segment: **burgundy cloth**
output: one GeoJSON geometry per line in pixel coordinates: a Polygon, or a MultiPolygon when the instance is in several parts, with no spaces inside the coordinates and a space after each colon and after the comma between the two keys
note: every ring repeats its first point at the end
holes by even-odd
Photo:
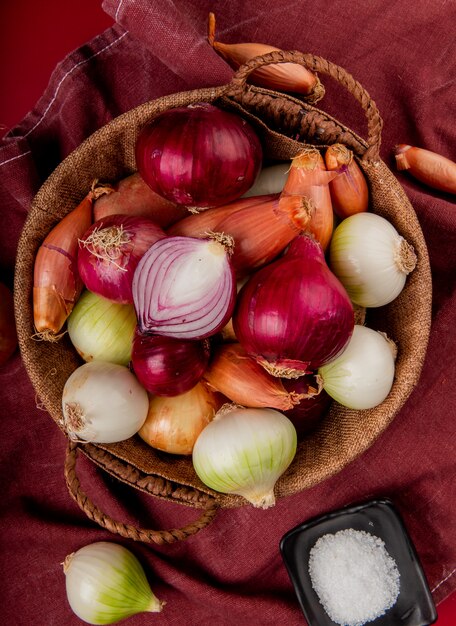
{"type": "MultiPolygon", "coordinates": [[[[261,511],[248,506],[220,512],[211,526],[184,542],[163,546],[136,544],[107,533],[88,520],[71,499],[64,484],[63,467],[66,441],[36,398],[18,353],[0,370],[2,436],[0,464],[3,487],[1,502],[0,594],[3,623],[14,626],[80,624],[67,604],[61,563],[67,554],[93,541],[112,540],[128,546],[143,563],[156,595],[167,603],[161,615],[132,617],[127,623],[204,626],[302,624],[304,620],[279,553],[279,539],[297,523],[337,507],[379,496],[391,497],[402,515],[421,558],[436,604],[456,589],[455,465],[456,361],[456,209],[453,197],[427,189],[403,173],[397,173],[419,217],[429,249],[433,275],[433,323],[428,353],[419,384],[398,416],[373,446],[336,476],[311,489],[279,501],[273,510],[261,511]]],[[[354,75],[375,99],[384,120],[382,157],[393,169],[392,148],[397,142],[423,146],[456,160],[456,129],[454,123],[456,44],[454,36],[456,5],[450,3],[398,0],[393,3],[360,1],[244,2],[105,0],[103,7],[118,23],[70,55],[57,67],[44,94],[32,112],[0,141],[0,204],[4,217],[1,230],[0,261],[2,280],[12,285],[17,241],[34,194],[56,165],[88,135],[119,114],[145,101],[169,93],[228,82],[232,72],[205,42],[208,11],[216,12],[219,40],[227,42],[257,41],[283,48],[312,52],[337,63],[354,75]]],[[[150,497],[123,486],[82,458],[78,464],[83,487],[99,506],[112,517],[138,525],[160,528],[178,527],[197,517],[198,511],[150,497]]],[[[365,135],[365,123],[358,107],[341,88],[322,77],[328,92],[320,106],[365,135]]]]}

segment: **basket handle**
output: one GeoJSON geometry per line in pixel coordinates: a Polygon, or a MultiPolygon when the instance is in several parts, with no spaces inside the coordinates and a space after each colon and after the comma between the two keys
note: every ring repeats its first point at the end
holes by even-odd
{"type": "Polygon", "coordinates": [[[378,161],[381,141],[381,134],[383,122],[376,105],[368,93],[354,77],[341,67],[321,57],[297,51],[274,51],[251,59],[239,68],[228,85],[227,95],[235,96],[245,91],[247,78],[251,72],[260,67],[266,65],[291,62],[301,65],[314,72],[319,72],[330,76],[347,89],[350,94],[359,102],[365,113],[368,125],[367,148],[361,159],[368,161],[378,161]]]}
{"type": "Polygon", "coordinates": [[[66,483],[70,494],[89,519],[111,532],[126,538],[147,543],[155,543],[160,545],[173,543],[184,539],[199,532],[212,522],[218,511],[218,507],[214,499],[210,499],[202,515],[195,521],[183,527],[169,530],[155,530],[138,528],[128,524],[114,520],[99,509],[88,497],[82,489],[76,471],[77,454],[79,447],[77,443],[70,441],[67,450],[64,469],[66,483]]]}

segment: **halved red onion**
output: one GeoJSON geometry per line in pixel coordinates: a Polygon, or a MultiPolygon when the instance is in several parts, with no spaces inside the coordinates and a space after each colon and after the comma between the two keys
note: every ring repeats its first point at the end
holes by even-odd
{"type": "Polygon", "coordinates": [[[191,207],[206,208],[227,203],[242,196],[254,183],[262,165],[262,148],[258,136],[250,124],[239,115],[223,110],[208,103],[200,102],[188,106],[171,109],[159,115],[141,131],[136,144],[136,160],[139,173],[154,192],[175,203],[191,207]]]}
{"type": "Polygon", "coordinates": [[[233,319],[234,330],[238,340],[248,353],[274,375],[289,378],[299,377],[334,359],[347,345],[354,328],[354,316],[352,304],[343,286],[327,266],[321,246],[312,236],[303,234],[293,240],[284,256],[254,274],[240,291],[233,319]]]}
{"type": "Polygon", "coordinates": [[[153,243],[166,236],[164,231],[150,219],[142,217],[114,214],[103,218],[97,221],[88,229],[79,242],[78,257],[78,268],[79,274],[87,289],[100,296],[113,301],[124,304],[133,303],[132,288],[133,275],[140,259],[153,243]]]}
{"type": "Polygon", "coordinates": [[[228,321],[233,311],[236,294],[236,282],[230,259],[229,247],[233,239],[214,236],[213,238],[204,239],[176,236],[163,239],[157,242],[148,250],[139,263],[133,278],[133,297],[140,331],[185,339],[201,339],[217,333],[228,321]]]}
{"type": "Polygon", "coordinates": [[[137,328],[133,341],[131,363],[134,371],[139,381],[146,390],[158,396],[175,396],[187,392],[199,382],[207,366],[210,352],[208,340],[192,340],[178,339],[157,335],[142,334],[137,328]]]}

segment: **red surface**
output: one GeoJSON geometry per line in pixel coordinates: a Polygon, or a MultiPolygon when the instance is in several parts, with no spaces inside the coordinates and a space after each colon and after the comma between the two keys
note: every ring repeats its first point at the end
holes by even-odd
{"type": "Polygon", "coordinates": [[[46,0],[46,2],[34,2],[30,0],[15,0],[11,2],[0,2],[0,82],[2,86],[2,96],[0,100],[0,132],[18,123],[35,104],[46,87],[50,76],[56,64],[69,53],[112,25],[113,21],[101,8],[101,0],[46,0]]]}
{"type": "MultiPolygon", "coordinates": [[[[2,87],[2,98],[0,98],[0,127],[3,132],[18,122],[32,108],[46,86],[53,68],[67,54],[112,24],[111,18],[102,11],[101,2],[90,0],[48,0],[42,4],[31,0],[16,0],[12,2],[0,2],[0,83],[2,87]]],[[[456,593],[438,606],[438,626],[453,626],[456,622],[456,593]]]]}

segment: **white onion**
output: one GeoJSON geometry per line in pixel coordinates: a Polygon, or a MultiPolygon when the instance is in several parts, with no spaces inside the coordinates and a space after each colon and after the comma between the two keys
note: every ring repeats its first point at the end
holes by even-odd
{"type": "Polygon", "coordinates": [[[160,612],[163,605],[152,592],[143,569],[136,557],[126,548],[118,544],[107,542],[97,542],[86,546],[67,556],[63,565],[66,578],[66,591],[69,604],[74,613],[81,619],[90,624],[110,624],[141,612],[160,612]]]}
{"type": "Polygon", "coordinates": [[[290,167],[290,162],[286,162],[264,167],[260,172],[255,182],[252,186],[242,197],[244,198],[259,195],[267,195],[281,192],[285,184],[290,167]]]}
{"type": "Polygon", "coordinates": [[[367,409],[375,407],[385,400],[391,389],[394,380],[396,348],[395,344],[382,333],[360,325],[355,325],[354,331],[347,347],[342,354],[329,364],[321,367],[318,371],[319,382],[323,385],[324,390],[335,400],[344,406],[353,409],[367,409]]]}
{"type": "Polygon", "coordinates": [[[343,220],[334,231],[330,247],[330,268],[343,284],[353,303],[365,307],[377,307],[385,305],[394,300],[404,288],[407,276],[416,266],[416,256],[412,246],[401,236],[390,222],[381,216],[367,212],[353,215],[343,220]]]}
{"type": "Polygon", "coordinates": [[[132,344],[136,322],[136,315],[133,305],[114,302],[86,290],[82,293],[69,318],[67,324],[68,333],[72,343],[82,358],[86,361],[98,360],[116,363],[120,365],[126,365],[131,361],[132,344]]]}
{"type": "Polygon", "coordinates": [[[101,443],[111,443],[125,440],[134,435],[141,427],[147,417],[149,402],[147,393],[127,367],[101,361],[92,361],[81,366],[74,371],[65,383],[62,398],[63,424],[67,433],[71,439],[101,443]]]}
{"type": "Polygon", "coordinates": [[[265,408],[245,408],[234,405],[224,405],[209,424],[203,430],[196,441],[193,450],[193,464],[197,474],[204,484],[221,493],[241,495],[256,507],[267,508],[275,505],[274,487],[276,482],[289,466],[295,456],[297,443],[297,434],[292,422],[278,410],[265,408]]]}

